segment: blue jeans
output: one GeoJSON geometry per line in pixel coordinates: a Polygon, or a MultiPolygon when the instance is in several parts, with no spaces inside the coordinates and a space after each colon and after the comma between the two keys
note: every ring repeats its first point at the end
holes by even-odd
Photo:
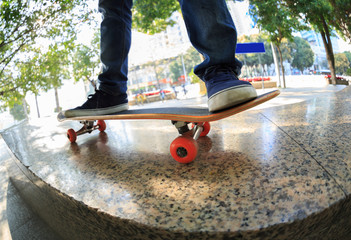
{"type": "MultiPolygon", "coordinates": [[[[194,68],[194,71],[201,79],[207,68],[214,65],[226,65],[232,68],[235,73],[239,76],[242,65],[235,57],[237,37],[235,26],[227,8],[225,0],[178,0],[180,4],[189,37],[192,44],[206,59],[194,68]]],[[[128,55],[131,43],[131,30],[132,16],[131,11],[133,0],[99,0],[99,10],[103,16],[103,20],[101,24],[101,61],[103,65],[102,73],[99,76],[99,89],[113,95],[118,95],[127,91],[128,55]]]]}

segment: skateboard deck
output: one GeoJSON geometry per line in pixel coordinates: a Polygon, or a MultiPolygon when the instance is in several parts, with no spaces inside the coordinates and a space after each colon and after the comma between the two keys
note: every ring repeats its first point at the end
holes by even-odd
{"type": "Polygon", "coordinates": [[[105,120],[132,120],[136,119],[171,120],[181,136],[177,137],[170,145],[170,151],[173,158],[180,163],[189,163],[195,159],[198,151],[198,148],[196,140],[200,137],[205,136],[210,132],[210,122],[216,121],[239,113],[254,107],[267,101],[279,95],[280,91],[276,90],[261,95],[250,101],[240,104],[240,105],[216,112],[209,112],[207,108],[195,107],[170,107],[134,109],[124,111],[114,114],[99,116],[72,117],[68,118],[64,117],[62,112],[58,114],[58,121],[73,120],[79,120],[83,125],[81,129],[77,131],[70,129],[66,132],[68,138],[73,144],[76,140],[78,135],[89,133],[97,129],[103,132],[106,128],[105,120]],[[188,124],[192,122],[192,126],[189,130],[188,124]]]}
{"type": "Polygon", "coordinates": [[[167,107],[153,108],[133,109],[120,112],[113,114],[106,115],[100,116],[94,116],[74,117],[66,118],[62,113],[59,113],[58,118],[59,121],[72,120],[78,120],[80,121],[85,120],[89,121],[100,120],[122,120],[143,119],[166,120],[178,121],[195,122],[210,122],[219,120],[236,114],[254,107],[267,101],[279,95],[281,91],[276,90],[261,95],[256,98],[252,100],[234,107],[229,108],[221,111],[215,112],[209,112],[207,108],[197,107],[167,107]]]}

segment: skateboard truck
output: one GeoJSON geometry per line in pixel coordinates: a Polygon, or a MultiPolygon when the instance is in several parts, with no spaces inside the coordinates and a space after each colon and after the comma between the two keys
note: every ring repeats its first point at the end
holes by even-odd
{"type": "MultiPolygon", "coordinates": [[[[208,131],[205,135],[201,135],[201,134],[204,130],[204,126],[203,128],[204,123],[193,123],[192,126],[193,128],[190,130],[188,126],[189,122],[176,121],[172,121],[172,123],[177,129],[179,133],[179,134],[183,135],[192,130],[193,132],[193,136],[194,140],[196,140],[201,136],[199,135],[203,136],[207,135],[208,131]]],[[[209,125],[209,123],[205,123],[208,125],[209,125]]]]}
{"type": "Polygon", "coordinates": [[[98,129],[102,132],[103,131],[106,129],[106,124],[104,120],[98,120],[96,125],[94,125],[95,121],[90,121],[86,120],[84,121],[80,121],[81,124],[83,124],[83,126],[80,130],[76,131],[73,130],[75,129],[69,129],[67,132],[67,136],[70,141],[70,142],[74,143],[76,141],[77,137],[78,136],[86,133],[90,133],[95,130],[98,129]]]}
{"type": "Polygon", "coordinates": [[[189,127],[188,126],[189,123],[188,122],[176,121],[171,121],[172,123],[177,129],[179,133],[179,134],[183,134],[190,131],[189,127]]]}
{"type": "MultiPolygon", "coordinates": [[[[180,135],[171,143],[170,147],[170,151],[173,158],[177,161],[181,163],[189,163],[193,161],[196,157],[198,152],[198,148],[197,139],[202,136],[206,136],[210,130],[210,125],[208,122],[192,123],[192,127],[193,128],[189,129],[189,122],[176,121],[172,121],[172,123],[177,129],[180,135]]],[[[90,133],[97,129],[102,132],[106,129],[106,124],[104,120],[98,120],[96,126],[94,121],[85,120],[79,122],[84,125],[77,132],[70,128],[67,132],[67,136],[70,142],[74,143],[78,136],[86,133],[90,133]]]]}
{"type": "MultiPolygon", "coordinates": [[[[193,123],[192,125],[192,129],[190,130],[188,126],[189,122],[176,121],[172,121],[172,123],[177,129],[179,133],[180,134],[182,135],[187,133],[192,130],[193,132],[193,139],[196,141],[200,136],[204,136],[207,135],[208,131],[205,135],[201,135],[204,130],[204,126],[203,128],[204,123],[193,123]]],[[[209,123],[206,124],[209,125],[209,123]]]]}
{"type": "Polygon", "coordinates": [[[206,136],[210,130],[210,126],[209,122],[192,123],[192,129],[190,130],[188,126],[189,122],[173,121],[172,120],[172,124],[176,127],[178,131],[181,136],[177,137],[170,145],[170,151],[173,158],[177,161],[181,163],[189,163],[193,161],[196,157],[198,152],[198,145],[196,141],[199,137],[206,136]],[[191,131],[193,132],[187,135],[191,131]]]}

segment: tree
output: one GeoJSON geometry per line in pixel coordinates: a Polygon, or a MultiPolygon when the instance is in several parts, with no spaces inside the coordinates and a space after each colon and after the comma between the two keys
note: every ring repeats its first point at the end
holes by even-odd
{"type": "Polygon", "coordinates": [[[255,38],[253,40],[257,42],[263,42],[264,44],[265,49],[265,53],[260,55],[262,65],[268,65],[268,66],[274,63],[272,49],[270,44],[268,40],[269,40],[267,35],[265,34],[261,34],[257,35],[257,39],[254,35],[253,37],[255,38]]]}
{"type": "Polygon", "coordinates": [[[174,62],[170,64],[169,69],[170,67],[171,77],[173,81],[174,82],[178,81],[178,79],[182,74],[183,76],[182,65],[180,61],[174,61],[174,62]]]}
{"type": "Polygon", "coordinates": [[[46,78],[45,85],[43,85],[41,89],[47,91],[53,88],[55,91],[55,95],[56,107],[55,111],[58,112],[61,110],[59,102],[58,92],[58,88],[62,85],[62,81],[69,79],[70,74],[69,69],[69,63],[68,58],[70,54],[70,49],[56,44],[49,47],[49,51],[43,56],[44,60],[43,64],[46,69],[45,74],[46,78]]]}
{"type": "MultiPolygon", "coordinates": [[[[46,42],[68,42],[74,39],[76,34],[75,27],[83,21],[89,20],[89,11],[87,13],[85,0],[64,0],[58,1],[36,0],[21,1],[11,0],[3,0],[0,4],[0,97],[0,101],[3,102],[3,106],[14,104],[14,102],[20,103],[21,99],[18,97],[24,97],[26,92],[30,91],[32,84],[27,84],[27,82],[19,80],[18,71],[24,64],[23,59],[29,60],[37,54],[32,50],[38,48],[46,42]],[[79,3],[82,11],[73,11],[79,3]]],[[[41,82],[41,78],[37,78],[37,86],[40,80],[41,82]]]]}
{"type": "Polygon", "coordinates": [[[334,17],[331,22],[335,28],[344,39],[351,43],[351,5],[349,0],[328,0],[332,7],[333,18],[334,17]]]}
{"type": "Polygon", "coordinates": [[[199,54],[195,48],[191,47],[190,47],[183,56],[184,63],[186,72],[188,74],[192,71],[195,66],[201,63],[201,59],[199,54]]]}
{"type": "Polygon", "coordinates": [[[345,52],[344,53],[348,60],[350,64],[349,63],[349,67],[346,72],[346,75],[351,76],[351,52],[347,52],[349,51],[345,52]]]}
{"type": "Polygon", "coordinates": [[[350,63],[350,68],[351,66],[351,52],[347,51],[343,53],[346,55],[344,56],[346,56],[350,63]]]}
{"type": "MultiPolygon", "coordinates": [[[[133,28],[141,32],[149,34],[159,33],[160,32],[166,30],[167,26],[172,26],[175,22],[172,20],[170,18],[175,11],[180,11],[180,6],[177,0],[164,0],[160,1],[146,0],[134,0],[132,14],[133,12],[133,28]]],[[[236,0],[240,2],[244,0],[242,0],[236,0]]]]}
{"type": "Polygon", "coordinates": [[[21,103],[27,92],[30,92],[37,96],[41,90],[46,91],[53,89],[55,90],[56,111],[60,110],[58,94],[58,88],[62,85],[62,81],[69,78],[69,66],[70,62],[68,60],[72,47],[68,47],[58,43],[49,46],[47,51],[42,54],[41,49],[37,49],[31,48],[27,55],[27,57],[21,61],[17,62],[18,73],[17,78],[13,78],[15,83],[20,86],[25,85],[25,89],[23,86],[20,91],[13,91],[16,95],[15,99],[7,102],[9,106],[13,106],[15,104],[21,103]]]}
{"type": "Polygon", "coordinates": [[[133,28],[141,32],[151,34],[157,33],[165,30],[168,26],[172,26],[175,22],[172,20],[170,18],[173,13],[180,10],[180,6],[176,0],[164,0],[160,1],[146,0],[134,0],[133,13],[133,28]]]}
{"type": "Polygon", "coordinates": [[[294,17],[303,21],[307,24],[312,25],[312,28],[319,32],[322,38],[324,46],[326,51],[326,55],[331,74],[332,83],[336,85],[335,61],[332,43],[331,38],[334,15],[331,4],[325,0],[312,0],[308,1],[302,0],[286,0],[287,7],[290,9],[294,17]]]}
{"type": "Polygon", "coordinates": [[[243,54],[237,55],[237,57],[241,62],[246,63],[246,67],[251,67],[258,66],[262,69],[264,65],[266,65],[270,66],[273,62],[273,57],[271,47],[268,41],[268,36],[264,34],[260,33],[262,34],[256,34],[248,36],[244,35],[238,38],[238,42],[240,43],[257,42],[263,42],[264,44],[265,49],[265,53],[251,54],[243,54]],[[261,64],[261,66],[258,65],[261,64]]]}
{"type": "Polygon", "coordinates": [[[251,7],[249,11],[251,15],[255,21],[262,30],[268,34],[269,41],[273,43],[276,47],[278,51],[280,60],[282,73],[283,77],[283,84],[285,88],[285,72],[283,64],[284,61],[281,46],[285,38],[292,41],[293,37],[292,33],[294,29],[297,30],[303,29],[298,19],[291,17],[290,9],[281,1],[271,0],[262,1],[260,0],[250,0],[251,7]]]}
{"type": "MultiPolygon", "coordinates": [[[[37,95],[39,90],[38,90],[45,80],[42,79],[43,73],[45,68],[40,57],[41,54],[39,49],[32,48],[22,57],[21,61],[16,61],[16,73],[14,74],[9,73],[9,81],[6,82],[6,86],[2,86],[3,93],[2,91],[1,99],[6,103],[2,105],[2,108],[8,107],[12,108],[16,105],[22,105],[25,96],[27,92],[31,92],[37,95]]],[[[28,47],[25,47],[26,50],[28,47]]]]}
{"type": "Polygon", "coordinates": [[[292,46],[293,47],[292,54],[293,59],[291,64],[293,67],[299,69],[301,73],[302,72],[307,68],[312,66],[314,62],[314,54],[308,42],[305,40],[299,37],[295,37],[292,46]]]}
{"type": "Polygon", "coordinates": [[[336,73],[340,74],[341,75],[346,74],[348,70],[350,67],[350,62],[345,53],[339,53],[335,55],[335,63],[336,73]]]}
{"type": "Polygon", "coordinates": [[[96,75],[96,71],[100,64],[100,60],[99,56],[100,52],[100,36],[98,32],[96,32],[93,38],[89,47],[82,44],[78,45],[75,50],[73,60],[73,76],[76,82],[81,80],[90,82],[96,89],[96,81],[97,77],[96,75]]]}
{"type": "Polygon", "coordinates": [[[189,78],[192,84],[199,83],[201,82],[201,79],[194,73],[193,68],[192,70],[188,75],[189,78]]]}
{"type": "Polygon", "coordinates": [[[10,113],[13,117],[15,120],[19,121],[25,119],[26,119],[27,115],[25,114],[29,112],[29,110],[30,110],[28,105],[27,104],[21,105],[16,104],[11,108],[10,109],[10,113]],[[27,109],[25,111],[24,107],[25,105],[27,109]]]}
{"type": "MultiPolygon", "coordinates": [[[[183,56],[184,65],[185,69],[187,75],[191,73],[194,67],[194,66],[198,65],[201,61],[199,53],[192,47],[190,47],[183,56]]],[[[177,56],[179,57],[173,62],[170,65],[171,79],[172,77],[173,81],[178,81],[178,77],[179,77],[184,74],[182,61],[181,56],[177,56]]]]}

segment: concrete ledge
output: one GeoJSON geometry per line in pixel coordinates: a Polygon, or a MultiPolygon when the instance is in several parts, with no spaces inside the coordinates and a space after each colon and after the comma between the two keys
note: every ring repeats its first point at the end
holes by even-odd
{"type": "MultiPolygon", "coordinates": [[[[348,81],[345,79],[337,79],[336,82],[337,85],[349,85],[349,81],[348,81]]],[[[327,84],[332,84],[332,80],[330,79],[325,80],[327,81],[327,84]]]]}
{"type": "Polygon", "coordinates": [[[76,122],[57,123],[55,118],[47,118],[18,125],[1,133],[13,154],[13,164],[9,170],[13,182],[36,212],[65,239],[225,239],[230,238],[257,239],[348,239],[351,235],[350,204],[351,148],[349,123],[351,118],[350,87],[338,93],[296,104],[250,111],[213,123],[211,133],[206,137],[199,140],[200,152],[196,160],[188,165],[180,165],[169,156],[169,143],[178,135],[168,121],[109,121],[106,133],[94,133],[80,137],[77,144],[69,144],[65,137],[66,129],[79,126],[76,122]]]}
{"type": "MultiPolygon", "coordinates": [[[[277,88],[277,82],[275,81],[264,81],[263,83],[265,84],[263,85],[265,89],[268,88],[277,88]]],[[[251,82],[252,85],[257,89],[262,89],[262,82],[251,82]]]]}

